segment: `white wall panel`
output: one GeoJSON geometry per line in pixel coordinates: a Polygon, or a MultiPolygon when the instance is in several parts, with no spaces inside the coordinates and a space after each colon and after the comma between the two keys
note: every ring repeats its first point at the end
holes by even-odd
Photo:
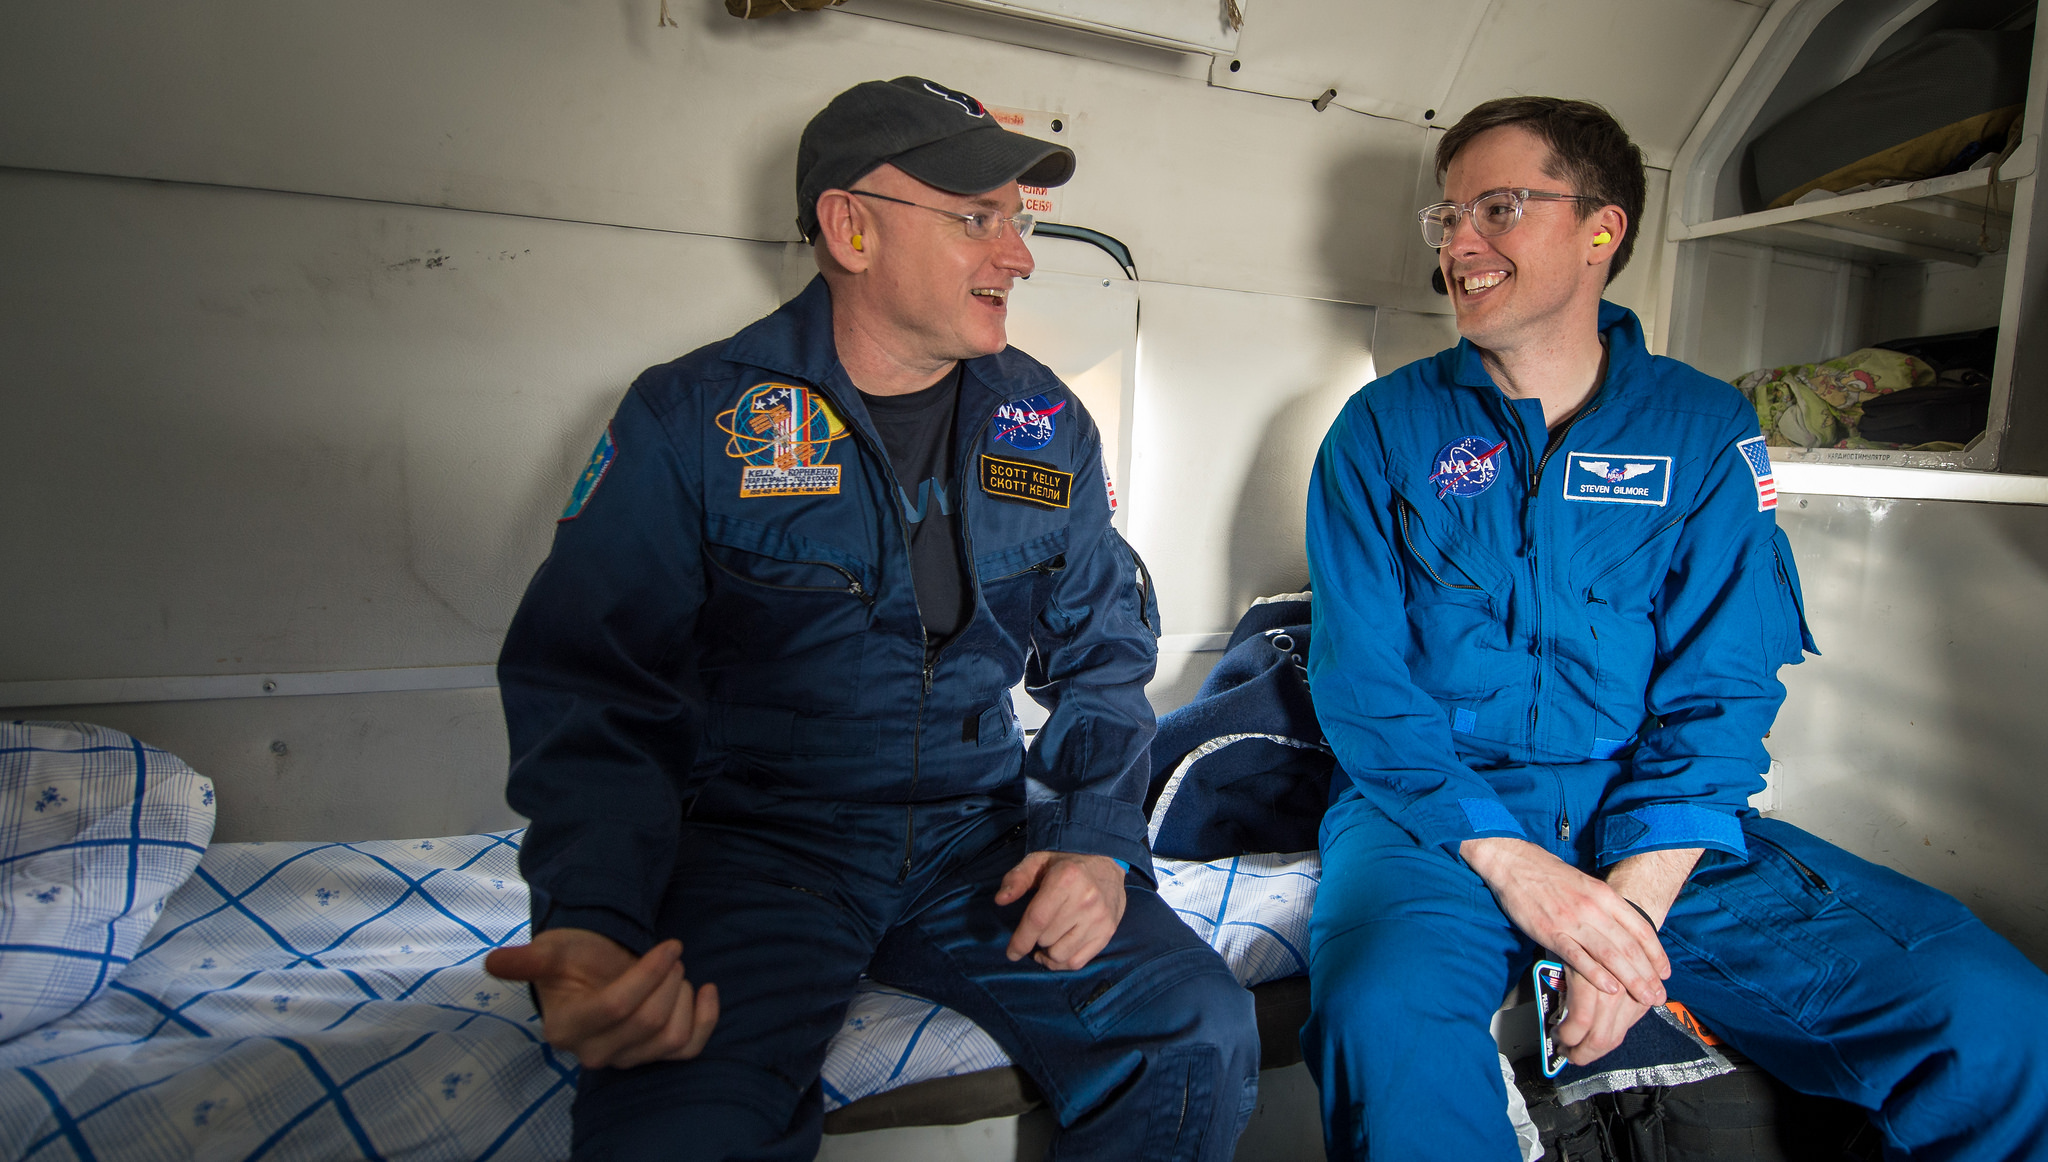
{"type": "Polygon", "coordinates": [[[38,709],[27,717],[99,723],[181,756],[213,781],[218,791],[215,842],[304,840],[341,841],[468,834],[523,825],[504,801],[508,746],[496,689],[474,689],[313,697],[54,707],[38,709]]]}
{"type": "Polygon", "coordinates": [[[1417,124],[1450,125],[1480,101],[1506,95],[1543,94],[1588,98],[1605,104],[1624,120],[1655,166],[1667,167],[1760,19],[1762,7],[1739,0],[1666,0],[1660,3],[1613,3],[1607,0],[1455,0],[1425,5],[1399,0],[1350,0],[1345,3],[1271,3],[1246,5],[1246,23],[1236,52],[1219,56],[1210,75],[1216,85],[1307,100],[1334,88],[1336,105],[1417,124]]]}
{"type": "Polygon", "coordinates": [[[1338,106],[1421,124],[1442,114],[1436,107],[1451,89],[1470,42],[1489,10],[1489,0],[1448,0],[1420,5],[1409,0],[1352,0],[1339,4],[1317,4],[1271,0],[1247,5],[1246,22],[1236,52],[1219,57],[1210,77],[1216,85],[1309,100],[1334,87],[1338,106]]]}
{"type": "Polygon", "coordinates": [[[12,495],[4,604],[32,612],[0,635],[0,681],[488,663],[525,582],[544,553],[568,486],[637,371],[726,334],[773,307],[781,246],[308,197],[15,172],[0,175],[0,212],[14,227],[0,236],[0,345],[9,385],[0,456],[12,495]]]}
{"type": "Polygon", "coordinates": [[[1847,264],[1782,252],[1771,263],[1767,306],[1763,318],[1763,334],[1759,367],[1806,363],[1846,353],[1838,348],[1842,335],[1838,322],[1840,301],[1846,294],[1843,275],[1847,264]]]}
{"type": "Polygon", "coordinates": [[[1133,467],[1131,536],[1158,583],[1167,634],[1226,632],[1255,596],[1302,589],[1307,577],[1303,535],[1307,480],[1319,442],[1346,398],[1373,376],[1373,310],[1343,304],[1186,287],[1146,285],[1141,288],[1142,329],[1133,467]]]}
{"type": "Polygon", "coordinates": [[[1974,268],[1939,263],[1903,264],[1878,269],[1879,289],[1873,300],[1871,341],[1980,329],[1999,325],[2008,254],[2003,251],[1988,255],[1974,268]]]}
{"type": "Polygon", "coordinates": [[[1636,312],[1644,326],[1649,347],[1653,352],[1662,353],[1664,339],[1657,301],[1662,279],[1661,267],[1664,255],[1665,205],[1669,187],[1669,171],[1652,167],[1646,170],[1646,196],[1642,220],[1634,225],[1639,233],[1629,264],[1607,289],[1604,297],[1636,312]]]}
{"type": "Polygon", "coordinates": [[[1064,220],[1103,229],[1131,244],[1146,278],[1373,302],[1429,293],[1403,284],[1392,225],[1414,211],[1409,203],[1424,133],[1417,127],[1222,90],[1185,79],[834,11],[739,22],[708,1],[670,5],[682,27],[656,29],[657,0],[511,5],[462,0],[423,6],[384,0],[314,7],[176,0],[159,6],[12,6],[0,11],[0,103],[17,113],[0,122],[0,164],[297,190],[761,239],[794,238],[794,147],[803,122],[833,94],[858,81],[909,72],[936,76],[994,104],[1063,113],[1081,159],[1078,179],[1062,192],[1064,220]]]}
{"type": "Polygon", "coordinates": [[[1667,169],[1761,18],[1762,8],[1737,0],[1664,0],[1615,4],[1602,0],[1494,0],[1463,58],[1456,81],[1438,111],[1438,119],[1448,124],[1482,101],[1506,95],[1543,94],[1584,98],[1602,103],[1626,124],[1652,166],[1667,169]]]}

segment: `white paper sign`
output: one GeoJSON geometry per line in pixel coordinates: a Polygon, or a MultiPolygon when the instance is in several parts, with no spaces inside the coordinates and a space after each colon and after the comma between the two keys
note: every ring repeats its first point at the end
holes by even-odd
{"type": "MultiPolygon", "coordinates": [[[[1007,130],[1073,148],[1075,132],[1074,121],[1070,116],[1056,112],[985,105],[989,113],[1007,130]]],[[[1061,222],[1061,194],[1066,187],[1051,189],[1034,186],[1020,186],[1024,211],[1042,221],[1061,222]]]]}

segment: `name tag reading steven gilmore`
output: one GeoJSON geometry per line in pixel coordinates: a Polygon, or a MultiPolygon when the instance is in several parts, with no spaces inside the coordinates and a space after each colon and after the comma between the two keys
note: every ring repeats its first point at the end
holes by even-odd
{"type": "Polygon", "coordinates": [[[980,458],[980,484],[983,491],[997,497],[1050,508],[1065,509],[1070,505],[1073,474],[1039,462],[1015,458],[1006,458],[983,454],[980,458]]]}
{"type": "Polygon", "coordinates": [[[1572,452],[1568,455],[1563,496],[1568,500],[1664,506],[1669,498],[1672,458],[1667,456],[1572,452]]]}

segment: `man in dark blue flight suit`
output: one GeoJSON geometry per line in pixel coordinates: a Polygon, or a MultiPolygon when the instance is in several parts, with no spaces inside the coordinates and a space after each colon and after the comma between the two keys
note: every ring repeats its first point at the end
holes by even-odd
{"type": "Polygon", "coordinates": [[[861,974],[947,1004],[981,1025],[1035,1081],[1061,1123],[1055,1157],[1228,1159],[1255,1097],[1257,1041],[1248,992],[1153,890],[1142,811],[1158,612],[1135,557],[1114,530],[1098,430],[1060,379],[1005,343],[1006,295],[1033,267],[1017,182],[1057,186],[1073,172],[1070,150],[1005,132],[971,96],[908,76],[848,89],[808,124],[798,152],[799,223],[822,272],[798,298],[735,336],[642,374],[601,440],[509,631],[498,666],[511,743],[510,804],[532,820],[520,861],[533,891],[534,943],[492,955],[490,972],[534,983],[551,1043],[576,1052],[584,1067],[573,1114],[577,1157],[809,1159],[820,1142],[822,1059],[861,974]],[[1008,692],[1023,677],[1051,715],[1026,750],[1008,692]]]}
{"type": "Polygon", "coordinates": [[[1789,546],[1776,526],[1774,479],[1753,410],[1727,385],[1648,351],[1635,316],[1599,297],[1626,257],[1645,202],[1641,154],[1603,109],[1546,97],[1483,103],[1442,137],[1436,163],[1448,200],[1422,212],[1465,342],[1366,386],[1347,405],[1325,440],[1310,490],[1308,536],[1314,596],[1310,673],[1318,717],[1350,781],[1322,823],[1324,873],[1311,925],[1311,1016],[1302,1038],[1322,1093],[1330,1158],[1519,1160],[1488,1020],[1511,983],[1546,949],[1570,968],[1560,1041],[1580,1065],[1601,1058],[1668,989],[1727,1041],[1793,1087],[1865,1106],[1895,1158],[2048,1158],[2048,1054],[2032,1016],[2048,1008],[2048,978],[1953,899],[1746,807],[1770,759],[1761,744],[1786,693],[1775,674],[1807,647],[1789,546]]]}

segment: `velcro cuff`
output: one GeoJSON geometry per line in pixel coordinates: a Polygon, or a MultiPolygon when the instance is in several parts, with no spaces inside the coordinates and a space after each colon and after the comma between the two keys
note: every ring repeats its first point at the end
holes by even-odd
{"type": "Polygon", "coordinates": [[[1648,804],[1619,815],[1610,816],[1601,821],[1601,840],[1598,862],[1604,866],[1636,854],[1659,850],[1694,848],[1710,848],[1746,857],[1746,844],[1738,817],[1730,811],[1687,803],[1648,804]]]}
{"type": "Polygon", "coordinates": [[[1462,798],[1457,801],[1472,830],[1483,835],[1490,833],[1503,833],[1524,839],[1528,838],[1525,829],[1499,800],[1490,798],[1462,798]]]}

